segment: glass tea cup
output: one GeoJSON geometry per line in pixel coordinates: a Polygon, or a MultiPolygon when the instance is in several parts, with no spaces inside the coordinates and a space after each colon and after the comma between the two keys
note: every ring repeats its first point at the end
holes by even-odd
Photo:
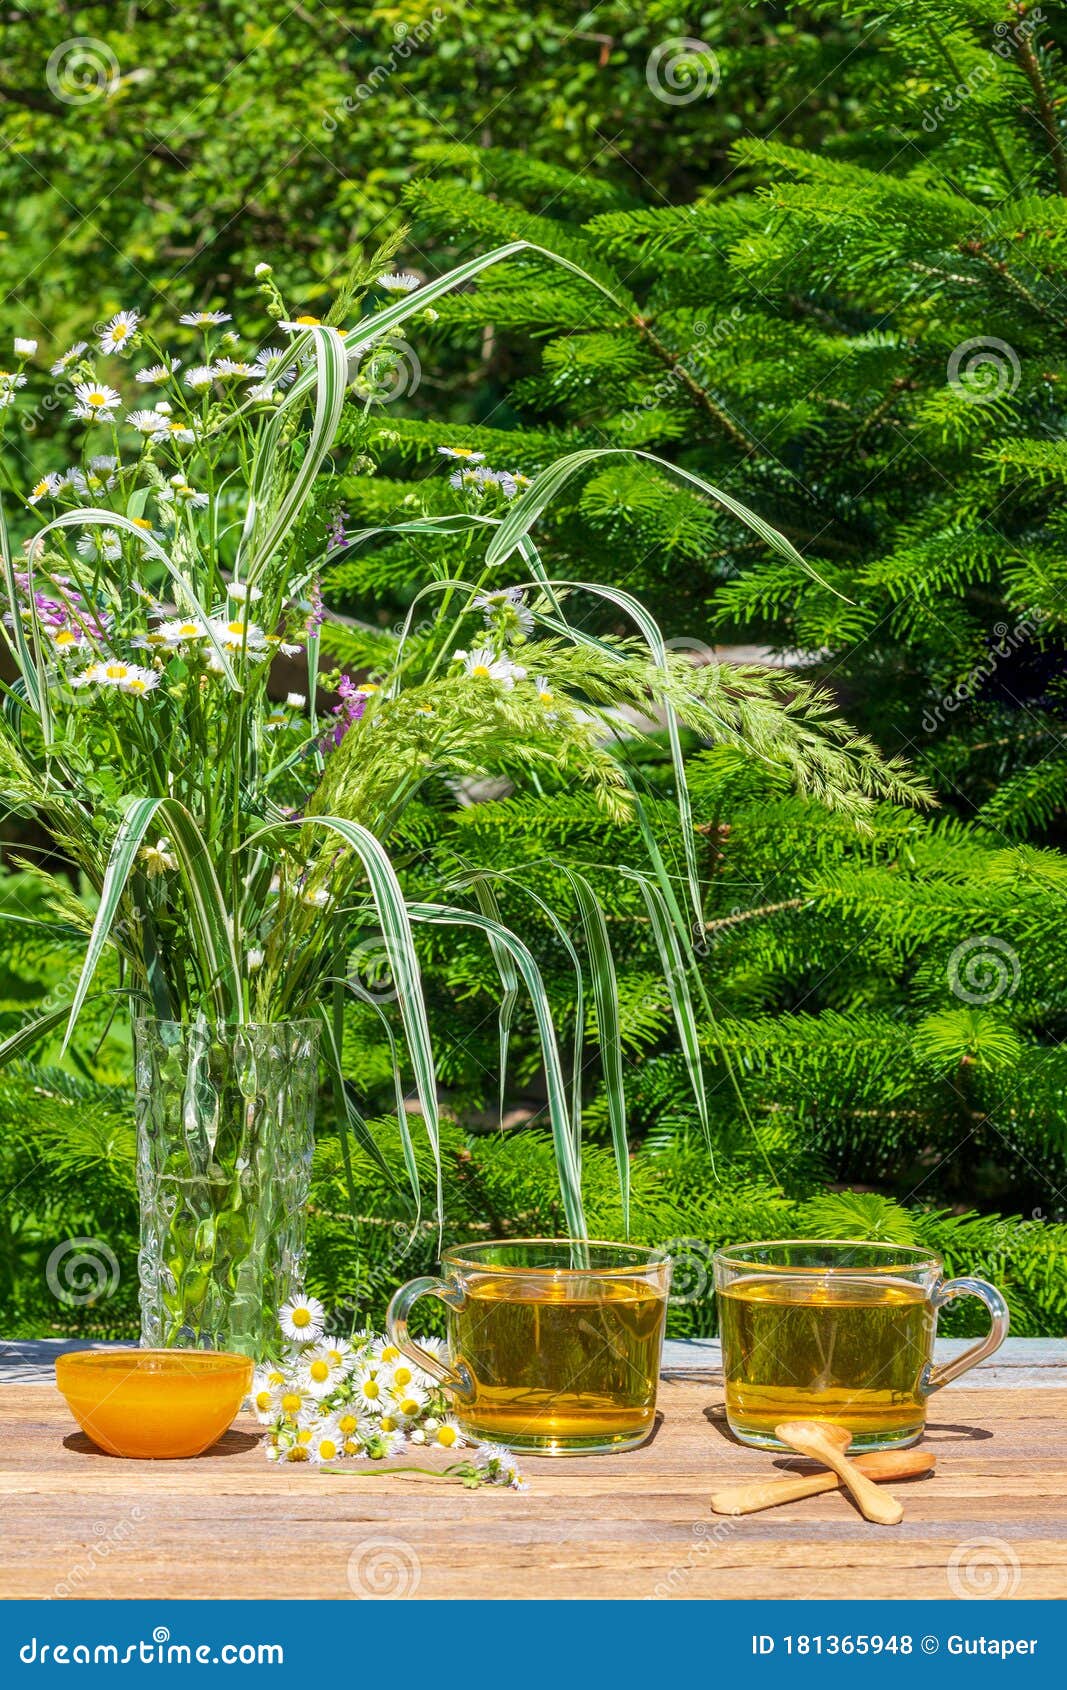
{"type": "Polygon", "coordinates": [[[385,1321],[389,1342],[449,1392],[458,1421],[469,1437],[498,1442],[514,1449],[556,1455],[604,1453],[634,1447],[647,1437],[653,1426],[671,1268],[670,1258],[661,1250],[598,1241],[530,1239],[469,1244],[444,1252],[441,1277],[425,1276],[403,1285],[392,1298],[385,1321]],[[446,1304],[449,1364],[408,1337],[407,1317],[413,1303],[428,1294],[446,1304]]]}
{"type": "Polygon", "coordinates": [[[783,1450],[773,1428],[786,1420],[815,1419],[849,1429],[853,1452],[905,1447],[923,1436],[928,1396],[994,1352],[1008,1335],[1009,1315],[1005,1300],[992,1285],[975,1278],[944,1279],[941,1260],[922,1248],[850,1241],[797,1240],[752,1243],[716,1252],[714,1259],[728,1422],[734,1435],[746,1445],[783,1450]],[[948,1364],[934,1365],[933,1350],[939,1308],[964,1294],[983,1301],[991,1316],[990,1333],[948,1364]]]}

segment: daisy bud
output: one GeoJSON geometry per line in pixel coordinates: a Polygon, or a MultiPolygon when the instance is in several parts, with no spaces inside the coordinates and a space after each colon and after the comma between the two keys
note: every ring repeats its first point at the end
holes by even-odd
{"type": "Polygon", "coordinates": [[[262,967],[264,961],[265,955],[264,951],[259,948],[252,948],[247,953],[247,966],[249,971],[253,972],[262,967]]]}
{"type": "Polygon", "coordinates": [[[413,1444],[424,1444],[426,1440],[426,1432],[421,1428],[416,1427],[409,1435],[409,1441],[413,1444]]]}
{"type": "Polygon", "coordinates": [[[272,273],[272,267],[269,263],[261,262],[256,264],[254,271],[254,276],[258,278],[271,275],[272,273]]]}
{"type": "Polygon", "coordinates": [[[291,708],[296,709],[302,709],[306,703],[306,699],[305,695],[295,692],[290,692],[286,698],[286,705],[291,708]]]}
{"type": "Polygon", "coordinates": [[[172,407],[169,402],[162,400],[157,403],[154,408],[157,413],[164,415],[170,415],[172,411],[172,407]]]}
{"type": "Polygon", "coordinates": [[[37,339],[21,338],[16,337],[14,341],[14,353],[20,357],[30,357],[37,351],[38,343],[37,339]]]}

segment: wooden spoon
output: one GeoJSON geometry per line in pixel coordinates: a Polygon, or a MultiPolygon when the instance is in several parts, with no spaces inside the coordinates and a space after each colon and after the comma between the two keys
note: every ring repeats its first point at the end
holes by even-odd
{"type": "Polygon", "coordinates": [[[836,1473],[851,1493],[865,1518],[874,1523],[893,1525],[901,1522],[904,1510],[897,1499],[879,1490],[876,1484],[857,1467],[845,1459],[844,1453],[852,1439],[847,1429],[814,1420],[797,1420],[778,1424],[774,1436],[800,1454],[816,1460],[836,1473]]]}
{"type": "MultiPolygon", "coordinates": [[[[842,1482],[837,1473],[830,1471],[809,1475],[797,1475],[775,1480],[749,1482],[718,1492],[711,1497],[712,1512],[736,1517],[839,1488],[842,1482]]],[[[936,1459],[934,1453],[916,1450],[874,1452],[856,1457],[854,1464],[869,1478],[878,1482],[921,1476],[934,1470],[936,1459]]]]}

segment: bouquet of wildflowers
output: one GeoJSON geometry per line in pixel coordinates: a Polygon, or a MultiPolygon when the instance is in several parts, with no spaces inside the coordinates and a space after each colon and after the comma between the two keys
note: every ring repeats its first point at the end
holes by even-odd
{"type": "MultiPolygon", "coordinates": [[[[580,1138],[581,1013],[568,1080],[536,957],[502,922],[492,876],[457,880],[433,903],[406,898],[389,847],[406,808],[418,794],[492,776],[591,789],[609,814],[633,819],[636,863],[623,868],[642,889],[701,1119],[708,1124],[693,1005],[705,994],[690,944],[703,912],[681,750],[681,726],[777,763],[829,802],[860,814],[878,795],[911,796],[914,784],[830,713],[826,699],[794,678],[752,669],[694,668],[627,593],[550,578],[531,533],[558,488],[602,453],[578,452],[548,467],[532,482],[479,462],[459,441],[446,455],[465,508],[393,526],[425,549],[438,531],[467,536],[470,579],[427,579],[402,630],[381,640],[373,674],[323,674],[321,567],[332,549],[372,538],[335,529],[324,548],[303,519],[346,410],[365,419],[396,351],[399,326],[433,318],[433,300],[498,261],[530,250],[518,241],[422,286],[372,265],[351,275],[325,323],[283,300],[266,265],[256,267],[268,332],[240,329],[222,306],[188,313],[162,333],[133,308],[115,312],[97,339],[45,354],[81,442],[75,461],[55,465],[21,493],[26,518],[38,525],[16,549],[0,516],[5,635],[17,670],[0,713],[0,804],[38,821],[84,876],[85,895],[47,874],[58,935],[84,934],[85,958],[72,1003],[53,1009],[0,1045],[2,1061],[64,1023],[69,1039],[108,949],[117,963],[118,989],[158,1020],[236,1025],[319,1017],[343,1128],[363,1132],[340,1066],[344,1000],[362,992],[347,963],[354,942],[378,936],[396,988],[396,1013],[427,1135],[436,1157],[438,1110],[434,1058],[413,933],[416,923],[473,926],[485,936],[501,974],[501,1055],[515,997],[525,987],[536,1015],[567,1227],[581,1235],[580,1138]],[[650,721],[666,731],[675,770],[682,872],[669,872],[656,849],[627,769],[624,744],[650,721]],[[592,636],[568,617],[569,599],[590,594],[634,632],[592,636]],[[300,664],[300,682],[272,698],[271,673],[281,660],[300,664]]],[[[581,922],[582,955],[549,910],[578,976],[590,982],[624,1209],[629,1183],[622,1050],[609,925],[588,880],[568,870],[581,922]]],[[[26,377],[37,343],[18,340],[15,371],[0,376],[0,424],[33,394],[26,377]]],[[[695,475],[664,465],[738,516],[798,565],[808,567],[774,529],[695,475]]],[[[403,1097],[397,1107],[407,1175],[419,1193],[403,1097]]]]}
{"type": "MultiPolygon", "coordinates": [[[[325,1310],[315,1298],[293,1298],[279,1312],[279,1325],[289,1344],[283,1357],[256,1370],[250,1404],[259,1422],[267,1427],[266,1454],[274,1462],[306,1462],[326,1466],[352,1459],[380,1462],[402,1455],[414,1456],[430,1450],[460,1452],[468,1442],[437,1384],[382,1338],[364,1329],[347,1340],[324,1332],[325,1310]]],[[[415,1469],[457,1479],[469,1486],[500,1484],[526,1489],[513,1456],[503,1445],[475,1444],[471,1454],[440,1469],[415,1469]]],[[[441,1340],[423,1339],[421,1343],[447,1361],[447,1348],[441,1340]]]]}

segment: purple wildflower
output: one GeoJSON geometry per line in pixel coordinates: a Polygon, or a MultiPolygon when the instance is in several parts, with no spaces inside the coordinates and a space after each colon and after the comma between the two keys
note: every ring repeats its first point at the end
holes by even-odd
{"type": "Polygon", "coordinates": [[[310,636],[321,626],[325,619],[325,611],[320,580],[316,577],[311,583],[309,595],[310,608],[306,624],[306,632],[310,636]]]}
{"type": "Polygon", "coordinates": [[[331,519],[332,525],[327,537],[327,550],[344,548],[348,543],[345,525],[348,515],[346,511],[338,509],[331,519]]]}

